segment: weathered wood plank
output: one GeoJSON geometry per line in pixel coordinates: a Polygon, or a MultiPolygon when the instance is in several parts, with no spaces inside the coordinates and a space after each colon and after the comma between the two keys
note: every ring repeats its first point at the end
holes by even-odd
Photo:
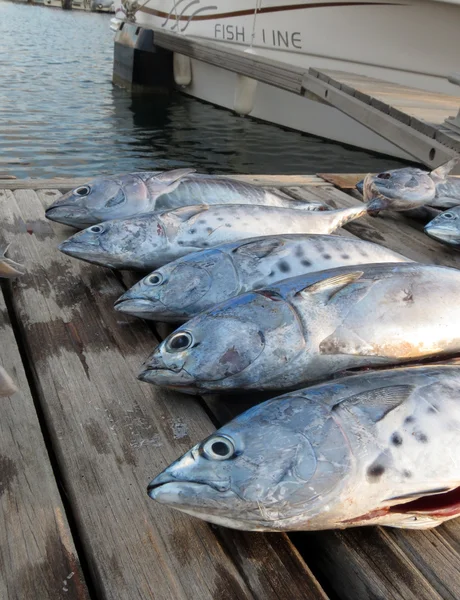
{"type": "MultiPolygon", "coordinates": [[[[134,378],[142,362],[158,342],[141,321],[123,317],[113,310],[113,302],[124,290],[111,271],[70,259],[57,251],[56,243],[71,230],[45,221],[41,202],[33,191],[19,190],[13,194],[5,190],[0,196],[0,208],[5,215],[28,272],[15,291],[14,303],[29,350],[44,412],[63,471],[65,489],[76,518],[100,597],[112,600],[213,598],[324,598],[322,590],[285,535],[273,537],[225,531],[152,502],[147,496],[145,488],[149,480],[192,445],[213,431],[214,427],[196,399],[155,388],[134,378]]],[[[53,192],[38,192],[45,205],[54,199],[53,192]]]]}
{"type": "Polygon", "coordinates": [[[20,390],[9,398],[1,398],[0,441],[0,598],[7,600],[21,600],[36,598],[42,600],[89,600],[88,592],[81,570],[80,563],[45,445],[36,411],[1,290],[0,291],[0,363],[8,370],[20,390]]]}
{"type": "MultiPolygon", "coordinates": [[[[98,175],[94,174],[87,177],[68,178],[36,179],[26,179],[4,180],[0,178],[0,189],[7,190],[25,189],[34,190],[59,190],[62,192],[68,191],[86,183],[98,175]]],[[[273,186],[280,187],[284,185],[297,185],[320,186],[328,185],[321,178],[315,175],[267,175],[263,174],[245,175],[231,175],[225,174],[224,176],[236,180],[251,183],[262,186],[273,186]]]]}

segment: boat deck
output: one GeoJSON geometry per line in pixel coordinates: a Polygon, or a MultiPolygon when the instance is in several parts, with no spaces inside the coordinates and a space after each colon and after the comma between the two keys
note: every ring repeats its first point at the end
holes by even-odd
{"type": "MultiPolygon", "coordinates": [[[[460,154],[460,132],[446,127],[445,120],[456,116],[460,108],[460,95],[429,92],[347,72],[301,67],[247,52],[242,49],[207,40],[165,31],[160,28],[144,29],[132,23],[122,23],[114,41],[130,47],[152,52],[156,49],[162,49],[163,57],[149,67],[153,73],[172,68],[172,62],[167,58],[168,54],[177,53],[251,78],[297,95],[318,100],[332,106],[400,148],[418,162],[434,168],[460,154]]],[[[130,52],[128,63],[119,64],[115,61],[114,82],[124,85],[121,80],[130,81],[128,72],[132,68],[132,56],[130,52]]]]}
{"type": "MultiPolygon", "coordinates": [[[[3,398],[0,443],[0,565],[0,597],[10,600],[102,599],[107,600],[165,599],[362,600],[375,599],[433,600],[460,599],[460,520],[453,520],[431,531],[407,531],[374,527],[288,535],[238,532],[208,524],[153,502],[145,493],[148,481],[228,417],[246,408],[251,399],[241,396],[227,402],[214,397],[205,400],[155,388],[136,379],[139,366],[165,333],[165,328],[114,312],[113,303],[133,280],[133,275],[100,268],[67,257],[57,250],[57,243],[74,231],[44,219],[44,208],[63,192],[78,185],[77,180],[19,181],[0,181],[0,246],[11,243],[10,256],[25,266],[26,274],[16,281],[3,283],[0,295],[1,361],[21,390],[10,398],[3,398]]],[[[353,235],[385,245],[417,261],[460,266],[460,255],[427,238],[414,220],[398,216],[361,219],[349,224],[341,235],[353,235]]],[[[240,176],[246,180],[279,188],[286,194],[307,201],[322,200],[335,207],[354,206],[361,200],[318,176],[240,176]]]]}

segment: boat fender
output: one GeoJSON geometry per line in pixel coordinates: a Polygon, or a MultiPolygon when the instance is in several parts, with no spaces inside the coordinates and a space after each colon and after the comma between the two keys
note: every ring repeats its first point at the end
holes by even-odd
{"type": "Polygon", "coordinates": [[[254,108],[257,85],[257,81],[244,75],[237,74],[233,108],[235,112],[241,115],[248,115],[254,108]]]}
{"type": "Polygon", "coordinates": [[[178,53],[174,53],[173,58],[173,64],[174,80],[177,86],[186,87],[190,85],[192,80],[192,75],[191,62],[190,57],[178,53]]]}

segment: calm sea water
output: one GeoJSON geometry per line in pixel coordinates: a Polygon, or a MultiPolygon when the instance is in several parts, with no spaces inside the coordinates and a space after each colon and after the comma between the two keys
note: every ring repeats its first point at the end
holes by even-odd
{"type": "Polygon", "coordinates": [[[14,4],[0,0],[0,175],[9,174],[21,178],[29,177],[84,176],[130,171],[193,166],[204,172],[276,173],[355,172],[387,169],[403,165],[399,160],[374,155],[242,117],[177,93],[167,105],[151,99],[132,99],[128,93],[111,84],[114,33],[109,28],[110,16],[38,6],[14,4]]]}

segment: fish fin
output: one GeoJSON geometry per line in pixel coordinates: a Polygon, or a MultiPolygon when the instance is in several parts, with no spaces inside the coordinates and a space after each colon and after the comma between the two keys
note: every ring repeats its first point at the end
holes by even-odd
{"type": "Polygon", "coordinates": [[[435,179],[445,179],[449,175],[453,168],[457,165],[459,160],[458,157],[454,157],[454,158],[443,164],[438,167],[430,172],[430,176],[435,179]]]}
{"type": "Polygon", "coordinates": [[[360,279],[364,272],[362,271],[354,271],[322,279],[297,292],[297,294],[306,294],[327,292],[329,295],[328,301],[338,292],[346,286],[351,284],[360,279]]]}
{"type": "Polygon", "coordinates": [[[392,411],[406,401],[410,397],[415,387],[411,385],[394,385],[365,391],[349,397],[345,398],[339,403],[333,406],[331,410],[336,411],[342,408],[347,409],[351,406],[365,416],[374,423],[377,423],[383,419],[392,411]]]}
{"type": "Polygon", "coordinates": [[[363,201],[365,202],[368,212],[374,212],[382,210],[389,208],[391,201],[377,190],[374,184],[374,178],[371,174],[367,174],[363,181],[363,188],[362,192],[363,196],[363,201]]]}
{"type": "Polygon", "coordinates": [[[264,258],[269,255],[274,254],[283,249],[285,245],[283,241],[271,238],[262,238],[262,239],[242,244],[233,250],[234,253],[248,254],[260,259],[264,258]]]}
{"type": "Polygon", "coordinates": [[[111,207],[116,206],[124,202],[126,198],[124,191],[120,187],[120,189],[116,195],[116,196],[107,201],[105,205],[106,209],[111,207]]]}
{"type": "Polygon", "coordinates": [[[172,193],[180,184],[183,178],[195,172],[195,169],[178,169],[169,171],[155,175],[149,179],[146,179],[144,182],[152,198],[155,199],[165,194],[172,193]]]}
{"type": "Polygon", "coordinates": [[[14,278],[18,276],[24,275],[24,270],[22,265],[6,257],[6,254],[10,246],[11,245],[7,245],[3,252],[0,251],[0,277],[7,278],[14,278]]]}
{"type": "Polygon", "coordinates": [[[198,205],[194,205],[186,206],[175,209],[168,211],[171,214],[178,219],[182,221],[187,221],[193,217],[205,212],[209,210],[209,206],[205,204],[198,205]]]}
{"type": "Polygon", "coordinates": [[[357,182],[355,186],[358,191],[363,195],[364,185],[364,180],[360,180],[362,181],[357,182]]]}
{"type": "Polygon", "coordinates": [[[152,178],[155,182],[160,183],[167,185],[170,185],[183,178],[197,171],[193,168],[182,168],[180,169],[176,169],[164,172],[156,175],[152,178]]]}
{"type": "Polygon", "coordinates": [[[445,488],[440,488],[427,490],[423,490],[417,491],[410,493],[397,496],[393,496],[385,499],[384,501],[405,500],[409,500],[416,499],[423,496],[433,495],[445,493],[449,491],[454,488],[448,487],[443,487],[445,488]]]}
{"type": "Polygon", "coordinates": [[[9,375],[1,365],[0,367],[0,397],[10,396],[14,394],[14,393],[18,391],[16,386],[13,381],[9,375]]]}

